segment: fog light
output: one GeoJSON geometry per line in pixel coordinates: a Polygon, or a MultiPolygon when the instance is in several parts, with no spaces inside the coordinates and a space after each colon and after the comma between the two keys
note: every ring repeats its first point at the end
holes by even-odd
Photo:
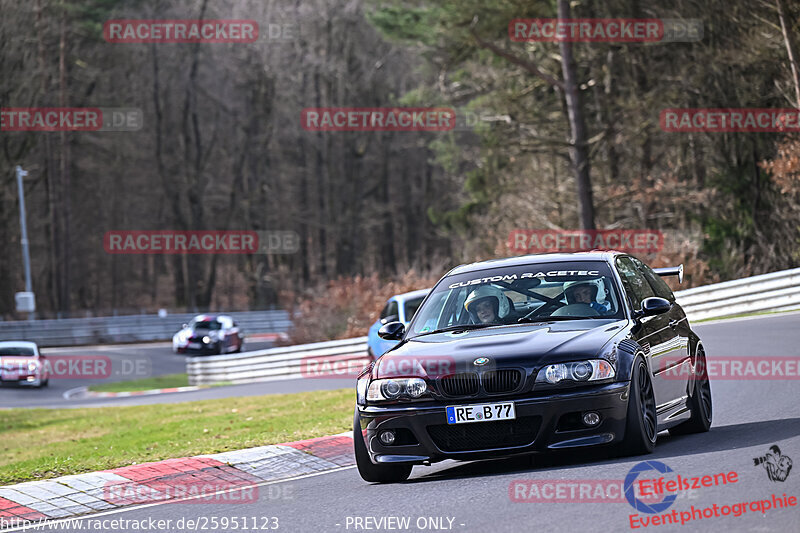
{"type": "Polygon", "coordinates": [[[385,445],[392,445],[395,441],[396,436],[394,430],[387,430],[382,432],[379,436],[380,441],[385,445]]]}
{"type": "Polygon", "coordinates": [[[583,421],[585,425],[590,426],[596,426],[600,421],[600,415],[595,412],[588,412],[583,415],[583,421]]]}

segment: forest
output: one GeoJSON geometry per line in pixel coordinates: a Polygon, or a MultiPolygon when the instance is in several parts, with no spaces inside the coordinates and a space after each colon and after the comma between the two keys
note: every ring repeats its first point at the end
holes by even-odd
{"type": "MultiPolygon", "coordinates": [[[[15,166],[23,166],[33,283],[40,318],[175,310],[312,308],[361,302],[371,310],[394,291],[425,287],[457,264],[510,255],[509,234],[521,230],[648,230],[664,235],[661,250],[640,257],[655,267],[684,263],[688,287],[800,266],[800,127],[777,131],[670,131],[660,119],[664,109],[800,109],[800,4],[787,0],[677,0],[673,2],[560,0],[181,0],[167,3],[150,0],[0,0],[0,108],[91,108],[129,110],[137,127],[80,131],[0,131],[0,317],[10,321],[26,317],[15,311],[14,293],[25,289],[15,166]],[[213,254],[112,254],[103,246],[106,232],[146,230],[292,232],[299,244],[293,253],[213,254]],[[520,39],[511,29],[514,19],[554,18],[691,20],[702,34],[647,42],[581,42],[520,39]],[[128,43],[108,38],[108,20],[252,20],[260,30],[252,43],[128,43]],[[304,123],[309,108],[434,108],[454,111],[455,127],[441,131],[325,130],[304,123]]],[[[331,336],[353,328],[341,319],[331,336]]]]}

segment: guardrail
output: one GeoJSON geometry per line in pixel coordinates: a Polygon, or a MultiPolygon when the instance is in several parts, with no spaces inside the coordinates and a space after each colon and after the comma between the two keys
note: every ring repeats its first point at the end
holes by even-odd
{"type": "MultiPolygon", "coordinates": [[[[328,371],[334,372],[346,370],[346,377],[352,377],[354,371],[368,363],[366,337],[270,349],[239,354],[204,357],[191,357],[187,359],[187,371],[191,385],[213,384],[222,382],[241,383],[315,377],[321,377],[328,371]]],[[[800,269],[794,269],[674,292],[677,300],[686,312],[690,320],[718,318],[752,312],[800,309],[800,269]]]]}
{"type": "MultiPolygon", "coordinates": [[[[191,314],[172,314],[162,318],[157,315],[138,315],[22,321],[0,322],[0,340],[25,340],[37,342],[40,346],[71,346],[91,344],[160,341],[170,340],[183,324],[189,322],[197,313],[191,314]]],[[[237,321],[244,332],[245,338],[251,333],[280,333],[288,331],[291,324],[288,312],[280,310],[228,313],[237,321]]]]}
{"type": "Polygon", "coordinates": [[[225,382],[238,383],[304,378],[351,377],[369,362],[366,350],[367,336],[349,339],[261,350],[239,354],[210,356],[187,357],[187,372],[190,385],[201,385],[225,382]]]}
{"type": "Polygon", "coordinates": [[[800,268],[798,268],[699,287],[675,292],[677,302],[682,306],[690,320],[699,320],[766,311],[781,311],[800,309],[800,268]]]}

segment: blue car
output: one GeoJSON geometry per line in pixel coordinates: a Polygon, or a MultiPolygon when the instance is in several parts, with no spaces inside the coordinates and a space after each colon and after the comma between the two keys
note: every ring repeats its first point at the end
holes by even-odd
{"type": "Polygon", "coordinates": [[[370,327],[368,334],[368,353],[371,359],[374,360],[396,345],[398,341],[381,339],[378,335],[378,330],[385,324],[391,322],[401,322],[407,326],[416,311],[430,290],[431,289],[423,289],[393,296],[389,299],[381,312],[379,319],[370,327]]]}

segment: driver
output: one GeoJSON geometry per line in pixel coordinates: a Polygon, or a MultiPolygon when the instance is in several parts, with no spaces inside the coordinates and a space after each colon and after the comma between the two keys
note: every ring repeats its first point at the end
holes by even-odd
{"type": "Polygon", "coordinates": [[[588,305],[600,313],[607,313],[608,307],[604,304],[598,303],[596,299],[598,292],[598,286],[594,283],[586,281],[572,281],[564,284],[564,292],[567,298],[568,304],[577,304],[582,303],[588,305]]]}
{"type": "Polygon", "coordinates": [[[472,318],[474,323],[483,324],[502,324],[504,319],[510,316],[511,311],[508,299],[500,289],[490,285],[484,285],[471,292],[465,301],[464,306],[472,318]]]}

